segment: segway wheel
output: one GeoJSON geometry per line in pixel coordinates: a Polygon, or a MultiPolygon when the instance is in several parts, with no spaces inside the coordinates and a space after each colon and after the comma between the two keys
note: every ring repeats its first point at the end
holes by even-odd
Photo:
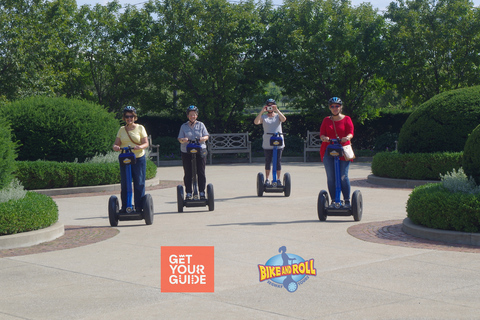
{"type": "Polygon", "coordinates": [[[289,173],[285,173],[283,178],[284,192],[285,197],[289,197],[291,192],[291,177],[289,173]]]}
{"type": "Polygon", "coordinates": [[[263,196],[264,190],[264,180],[265,182],[264,175],[262,173],[258,173],[257,176],[257,196],[259,197],[263,196]]]}
{"type": "Polygon", "coordinates": [[[207,187],[207,203],[209,210],[210,211],[214,211],[214,189],[212,184],[208,184],[207,187]]]}
{"type": "Polygon", "coordinates": [[[147,225],[151,225],[153,222],[153,215],[154,211],[153,206],[153,200],[150,194],[145,194],[142,199],[143,213],[143,217],[147,225]]]}
{"type": "Polygon", "coordinates": [[[354,218],[355,221],[359,221],[362,219],[363,209],[363,198],[360,190],[355,190],[352,196],[352,214],[354,218]]]}
{"type": "Polygon", "coordinates": [[[326,221],[327,217],[327,209],[329,202],[329,198],[328,194],[325,190],[321,190],[318,197],[317,205],[318,217],[320,221],[326,221]]]}
{"type": "Polygon", "coordinates": [[[178,185],[177,188],[177,208],[179,213],[183,212],[184,202],[184,190],[182,185],[178,185]]]}
{"type": "Polygon", "coordinates": [[[118,221],[119,205],[118,199],[116,196],[112,195],[109,199],[108,209],[109,217],[109,221],[111,226],[114,227],[118,225],[118,221]]]}

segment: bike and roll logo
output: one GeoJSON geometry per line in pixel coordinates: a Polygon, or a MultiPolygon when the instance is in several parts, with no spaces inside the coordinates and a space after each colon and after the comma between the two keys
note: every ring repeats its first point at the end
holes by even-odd
{"type": "Polygon", "coordinates": [[[293,293],[297,290],[299,285],[304,284],[309,278],[309,276],[316,276],[316,270],[314,266],[314,259],[310,259],[306,260],[296,254],[286,253],[286,246],[279,247],[280,254],[273,256],[264,265],[258,264],[260,282],[267,281],[268,284],[278,288],[284,288],[289,292],[293,293]]]}

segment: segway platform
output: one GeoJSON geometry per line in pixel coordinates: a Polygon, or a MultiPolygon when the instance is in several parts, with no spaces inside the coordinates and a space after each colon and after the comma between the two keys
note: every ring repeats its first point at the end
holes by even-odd
{"type": "Polygon", "coordinates": [[[283,184],[280,184],[280,180],[277,180],[277,170],[276,166],[277,162],[277,148],[283,144],[283,138],[280,136],[284,133],[276,132],[278,133],[268,133],[272,135],[270,139],[270,145],[273,146],[272,173],[273,180],[271,184],[265,184],[265,178],[263,173],[257,173],[257,196],[261,197],[265,193],[284,193],[285,197],[289,197],[291,192],[291,177],[289,173],[285,173],[283,179],[283,184]]]}
{"type": "Polygon", "coordinates": [[[110,225],[113,227],[118,225],[118,221],[145,220],[146,225],[151,225],[153,222],[153,215],[154,211],[153,206],[153,200],[150,194],[146,194],[141,198],[143,210],[140,212],[135,209],[132,203],[132,199],[133,195],[132,188],[131,165],[136,162],[135,154],[131,150],[133,149],[130,147],[123,148],[119,158],[120,166],[125,167],[127,183],[127,200],[125,212],[120,211],[118,198],[113,194],[109,199],[108,208],[110,225]]]}
{"type": "Polygon", "coordinates": [[[338,140],[336,139],[332,139],[330,144],[325,151],[334,157],[335,175],[335,198],[330,205],[329,200],[329,195],[327,191],[323,190],[320,191],[317,202],[317,210],[319,221],[326,221],[327,216],[353,216],[355,221],[360,221],[363,213],[363,198],[360,190],[355,190],[352,195],[351,201],[351,205],[347,206],[340,200],[341,188],[339,159],[343,154],[343,149],[338,140]]]}
{"type": "Polygon", "coordinates": [[[213,186],[211,183],[206,186],[206,199],[200,199],[197,186],[197,172],[196,157],[202,150],[201,146],[198,142],[198,140],[195,141],[190,141],[187,146],[187,153],[192,154],[192,183],[193,195],[192,199],[185,199],[184,188],[181,184],[177,186],[177,210],[179,213],[182,212],[184,207],[203,207],[208,206],[209,211],[214,211],[214,191],[213,186]]]}

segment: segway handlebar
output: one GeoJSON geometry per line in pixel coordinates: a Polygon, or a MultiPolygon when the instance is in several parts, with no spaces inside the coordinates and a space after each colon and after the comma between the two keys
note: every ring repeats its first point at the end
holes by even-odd
{"type": "Polygon", "coordinates": [[[129,145],[130,146],[121,148],[120,152],[123,153],[132,153],[133,148],[129,145]]]}

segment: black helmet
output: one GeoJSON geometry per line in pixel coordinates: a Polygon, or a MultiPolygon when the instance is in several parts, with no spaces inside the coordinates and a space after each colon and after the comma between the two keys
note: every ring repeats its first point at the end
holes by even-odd
{"type": "Polygon", "coordinates": [[[123,113],[130,112],[132,112],[136,114],[136,109],[134,107],[130,106],[126,106],[123,111],[123,113]]]}
{"type": "Polygon", "coordinates": [[[198,115],[198,108],[196,106],[192,105],[191,105],[187,108],[186,113],[188,115],[190,111],[195,111],[198,115]]]}
{"type": "Polygon", "coordinates": [[[276,104],[275,100],[270,98],[271,99],[268,99],[265,103],[266,105],[271,104],[276,104]]]}
{"type": "Polygon", "coordinates": [[[343,105],[343,103],[341,99],[337,97],[333,97],[329,99],[328,103],[329,105],[334,104],[338,104],[343,105]]]}

